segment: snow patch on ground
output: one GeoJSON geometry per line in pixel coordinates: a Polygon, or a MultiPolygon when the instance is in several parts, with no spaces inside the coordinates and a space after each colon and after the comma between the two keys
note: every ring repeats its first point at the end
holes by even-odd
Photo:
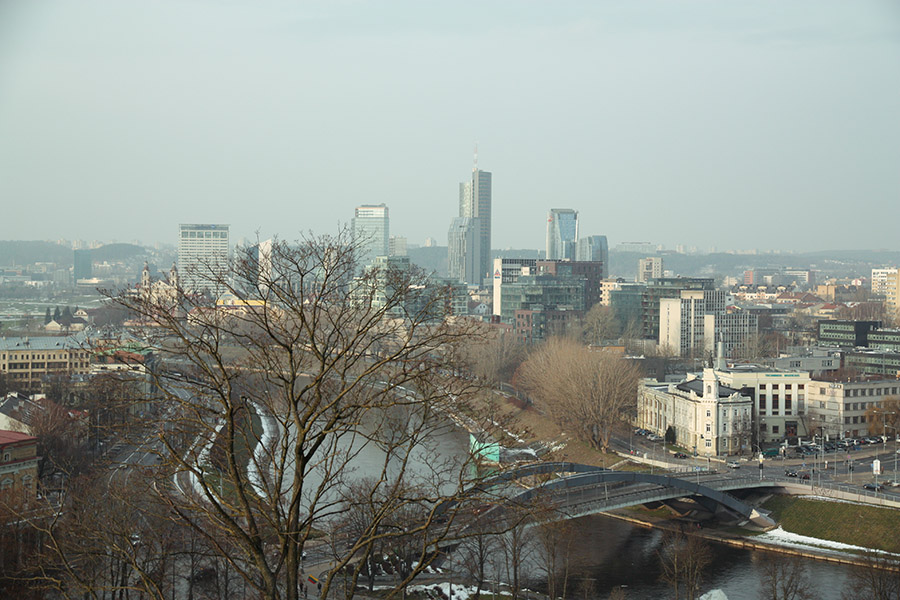
{"type": "MultiPolygon", "coordinates": [[[[465,586],[458,584],[452,584],[453,600],[467,600],[477,592],[475,586],[465,586]]],[[[450,592],[451,584],[448,582],[440,582],[432,584],[411,586],[407,589],[410,591],[422,591],[438,589],[447,597],[450,597],[450,592]]],[[[511,593],[506,591],[498,591],[498,595],[507,595],[511,596],[511,593]]],[[[487,591],[484,587],[481,592],[487,591]]]]}
{"type": "Polygon", "coordinates": [[[830,497],[814,495],[800,495],[799,498],[814,500],[819,501],[841,503],[851,504],[863,506],[871,506],[873,505],[861,502],[830,497]]]}
{"type": "Polygon", "coordinates": [[[268,446],[275,437],[277,430],[277,426],[273,417],[267,414],[265,410],[255,403],[251,403],[253,408],[260,420],[263,431],[260,439],[253,452],[253,458],[249,461],[248,468],[248,478],[256,492],[262,497],[265,497],[264,481],[259,470],[259,465],[266,464],[266,454],[268,446]]]}
{"type": "Polygon", "coordinates": [[[780,527],[755,537],[755,539],[776,545],[791,547],[796,548],[825,549],[843,552],[854,551],[869,551],[870,549],[858,546],[817,538],[801,535],[785,531],[780,527]]]}

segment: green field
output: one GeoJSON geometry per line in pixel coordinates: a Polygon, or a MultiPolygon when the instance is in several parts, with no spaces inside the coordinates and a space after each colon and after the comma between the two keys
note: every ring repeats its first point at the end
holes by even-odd
{"type": "Polygon", "coordinates": [[[838,502],[821,501],[790,496],[774,496],[763,504],[763,508],[772,511],[772,517],[787,531],[797,534],[893,552],[900,552],[900,538],[897,534],[900,529],[900,510],[838,502]]]}

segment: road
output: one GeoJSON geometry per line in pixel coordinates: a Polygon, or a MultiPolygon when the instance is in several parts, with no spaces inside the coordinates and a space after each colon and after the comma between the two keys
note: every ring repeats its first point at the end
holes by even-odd
{"type": "MultiPolygon", "coordinates": [[[[895,450],[895,441],[885,444],[862,445],[857,450],[832,452],[795,458],[776,457],[763,459],[763,476],[767,478],[783,478],[786,472],[795,472],[799,474],[808,474],[815,484],[838,484],[861,488],[865,484],[875,482],[876,478],[872,471],[872,461],[877,458],[881,462],[882,474],[877,477],[878,483],[886,484],[882,494],[900,500],[900,486],[894,487],[889,484],[894,481],[900,481],[900,457],[895,450]]],[[[747,476],[748,472],[758,473],[759,463],[756,458],[744,457],[729,457],[725,458],[700,456],[676,459],[673,451],[667,450],[663,442],[652,442],[643,436],[633,434],[612,436],[612,445],[618,451],[627,454],[632,452],[640,458],[666,462],[669,468],[690,471],[701,469],[721,470],[723,476],[738,477],[747,476]],[[740,467],[736,469],[727,468],[726,462],[736,460],[740,467]]]]}

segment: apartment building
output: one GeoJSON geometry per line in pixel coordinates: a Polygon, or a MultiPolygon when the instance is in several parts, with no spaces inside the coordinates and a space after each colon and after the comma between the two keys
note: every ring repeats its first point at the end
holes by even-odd
{"type": "Polygon", "coordinates": [[[0,339],[0,371],[6,375],[9,388],[20,392],[33,393],[41,391],[42,380],[47,376],[75,374],[86,374],[90,372],[90,353],[85,335],[79,334],[74,336],[64,337],[13,337],[0,339]]]}

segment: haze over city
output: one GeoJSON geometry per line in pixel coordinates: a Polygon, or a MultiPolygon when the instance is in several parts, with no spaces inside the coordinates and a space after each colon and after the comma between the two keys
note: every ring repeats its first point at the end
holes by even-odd
{"type": "Polygon", "coordinates": [[[897,600],[900,587],[900,366],[900,6],[897,0],[604,0],[372,1],[204,0],[0,0],[0,537],[0,599],[33,600],[143,598],[157,600],[632,600],[666,598],[697,600],[897,600]]]}
{"type": "Polygon", "coordinates": [[[5,199],[0,239],[111,239],[174,243],[178,221],[231,223],[233,240],[278,234],[291,240],[301,231],[332,232],[352,218],[354,205],[386,203],[391,209],[391,232],[417,244],[432,236],[442,245],[457,208],[457,186],[472,170],[474,145],[479,143],[479,167],[493,173],[493,248],[542,248],[547,210],[560,205],[577,209],[585,231],[608,235],[611,245],[630,240],[724,248],[831,249],[891,247],[898,207],[900,148],[900,9],[895,2],[571,2],[561,6],[535,2],[454,3],[272,2],[8,2],[0,6],[0,195],[5,199]],[[859,225],[830,235],[843,214],[860,215],[859,225]]]}

